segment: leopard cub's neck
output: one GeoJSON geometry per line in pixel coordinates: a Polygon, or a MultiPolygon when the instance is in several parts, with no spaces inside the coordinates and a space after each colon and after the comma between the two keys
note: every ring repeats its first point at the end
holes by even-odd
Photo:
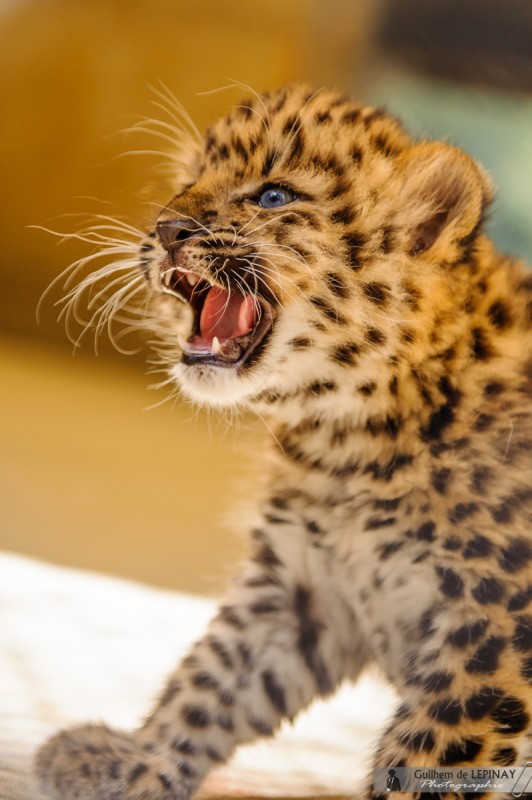
{"type": "Polygon", "coordinates": [[[262,392],[251,403],[268,420],[280,459],[306,474],[335,479],[369,474],[389,484],[403,467],[423,463],[426,472],[480,443],[483,449],[493,449],[495,456],[513,424],[512,416],[526,400],[523,388],[528,382],[527,352],[524,344],[529,324],[524,301],[528,295],[528,278],[517,265],[498,255],[486,239],[483,252],[491,256],[472,268],[468,291],[457,299],[460,307],[434,313],[432,327],[408,331],[407,337],[391,330],[385,352],[360,349],[355,353],[341,352],[343,360],[333,361],[324,359],[324,348],[316,342],[314,378],[290,388],[262,392]]]}

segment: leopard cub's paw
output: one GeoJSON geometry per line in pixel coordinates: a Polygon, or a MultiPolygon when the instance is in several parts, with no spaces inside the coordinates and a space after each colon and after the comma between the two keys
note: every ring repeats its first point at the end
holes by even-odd
{"type": "Polygon", "coordinates": [[[177,786],[171,765],[159,755],[150,752],[128,734],[113,730],[103,725],[88,725],[60,732],[42,746],[36,756],[36,770],[40,785],[46,795],[55,800],[173,800],[177,797],[187,797],[183,786],[177,786]]]}

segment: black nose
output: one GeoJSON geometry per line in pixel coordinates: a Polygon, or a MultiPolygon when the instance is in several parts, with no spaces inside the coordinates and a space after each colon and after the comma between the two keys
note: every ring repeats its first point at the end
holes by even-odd
{"type": "Polygon", "coordinates": [[[178,220],[168,220],[157,223],[156,227],[157,233],[164,248],[168,250],[174,249],[190,237],[199,232],[200,228],[191,219],[182,219],[178,220]]]}

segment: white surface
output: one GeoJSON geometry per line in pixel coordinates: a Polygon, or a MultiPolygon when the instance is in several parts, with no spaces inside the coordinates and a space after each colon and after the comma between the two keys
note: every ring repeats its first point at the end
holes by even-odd
{"type": "MultiPolygon", "coordinates": [[[[120,580],[52,566],[9,554],[0,555],[0,800],[42,800],[31,777],[31,761],[36,748],[53,731],[72,723],[101,720],[123,728],[134,728],[164,684],[164,678],[192,641],[200,636],[216,605],[210,600],[157,590],[120,580]]],[[[344,687],[331,701],[317,703],[292,726],[286,726],[275,739],[242,748],[230,764],[216,771],[206,782],[201,795],[309,796],[315,794],[355,794],[361,789],[368,768],[372,742],[390,714],[394,696],[390,688],[366,676],[355,687],[344,687]]]]}

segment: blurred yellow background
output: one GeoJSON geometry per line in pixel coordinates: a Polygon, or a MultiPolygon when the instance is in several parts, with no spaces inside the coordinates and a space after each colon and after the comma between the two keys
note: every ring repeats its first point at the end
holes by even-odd
{"type": "MultiPolygon", "coordinates": [[[[154,115],[152,84],[166,83],[202,129],[247,93],[239,89],[202,95],[236,80],[260,91],[297,79],[335,87],[389,104],[425,133],[456,134],[456,143],[477,151],[495,173],[506,141],[520,155],[508,197],[520,197],[519,208],[511,208],[509,240],[527,242],[528,220],[518,229],[524,190],[532,181],[517,180],[532,169],[529,98],[508,99],[500,67],[493,70],[497,97],[437,82],[445,79],[445,52],[427,38],[425,50],[437,63],[421,64],[423,33],[414,32],[408,13],[419,19],[421,6],[406,0],[263,0],[255,3],[242,0],[96,0],[3,0],[0,4],[1,170],[3,194],[0,276],[0,364],[2,380],[0,407],[0,548],[148,581],[162,586],[209,593],[218,592],[244,548],[232,525],[223,525],[236,497],[245,497],[252,470],[256,423],[248,419],[237,434],[179,402],[146,408],[164,399],[164,393],[150,391],[144,354],[129,358],[118,355],[103,340],[101,357],[95,358],[90,336],[74,357],[53,303],[62,296],[58,286],[45,298],[39,326],[34,318],[39,297],[54,278],[86,250],[77,242],[62,243],[29,224],[72,233],[94,212],[122,216],[141,227],[157,216],[153,203],[166,201],[169,189],[153,170],[158,156],[117,157],[128,150],[154,148],[153,139],[121,132],[143,115],[154,115]],[[418,77],[407,76],[400,48],[417,58],[418,77]],[[423,71],[437,73],[437,81],[426,82],[423,71]],[[387,31],[378,50],[376,31],[387,31]]],[[[458,0],[436,0],[422,8],[441,8],[434,28],[438,36],[457,28],[458,0]]],[[[471,1],[474,33],[470,43],[479,43],[485,11],[496,3],[471,1]]],[[[512,0],[492,25],[501,41],[503,23],[522,0],[512,0]]],[[[479,61],[478,75],[467,75],[470,82],[492,73],[479,61]]],[[[526,58],[519,53],[519,80],[526,76],[526,58]]],[[[501,186],[511,167],[509,159],[497,177],[501,186]]],[[[528,31],[520,10],[515,30],[528,31]]],[[[457,56],[453,51],[451,78],[457,80],[457,56]]],[[[468,49],[462,63],[472,70],[468,49]]]]}

